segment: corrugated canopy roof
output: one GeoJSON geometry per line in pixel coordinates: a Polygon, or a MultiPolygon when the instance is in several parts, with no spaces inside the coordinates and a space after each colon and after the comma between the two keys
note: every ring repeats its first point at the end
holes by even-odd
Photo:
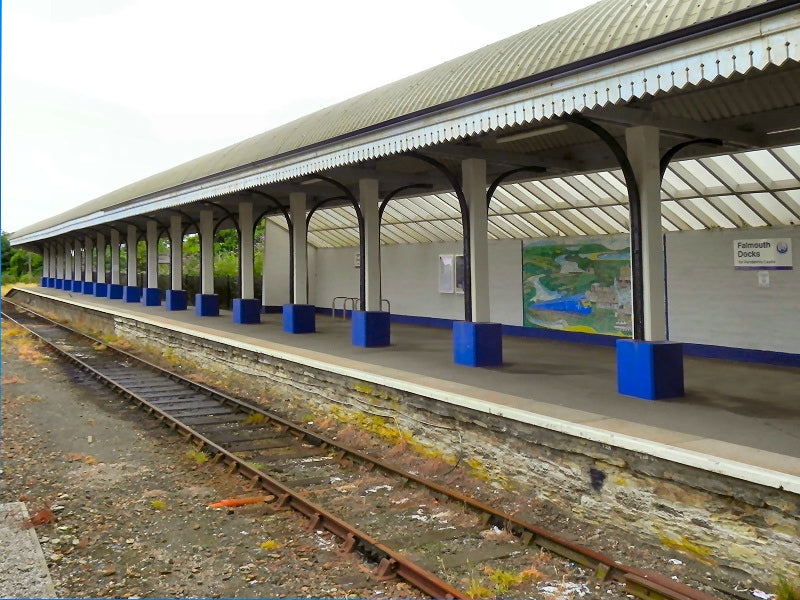
{"type": "Polygon", "coordinates": [[[460,102],[493,89],[508,87],[560,68],[609,53],[763,3],[753,0],[663,0],[656,2],[641,0],[603,0],[595,5],[531,29],[414,75],[340,103],[107,194],[68,211],[15,232],[12,239],[185,184],[255,163],[267,161],[299,150],[334,141],[366,129],[417,116],[436,107],[447,107],[449,103],[460,102]]]}

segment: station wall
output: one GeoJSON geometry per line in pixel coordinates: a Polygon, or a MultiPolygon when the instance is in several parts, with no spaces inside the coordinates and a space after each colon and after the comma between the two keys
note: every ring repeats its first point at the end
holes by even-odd
{"type": "MultiPolygon", "coordinates": [[[[289,236],[287,230],[280,227],[268,220],[265,232],[264,268],[262,278],[262,303],[266,306],[280,306],[289,303],[289,291],[290,287],[289,278],[289,236]]],[[[309,279],[309,301],[314,303],[316,284],[315,272],[317,272],[316,261],[317,249],[309,245],[308,249],[309,279]]]]}
{"type": "MultiPolygon", "coordinates": [[[[389,300],[392,314],[459,320],[464,319],[464,296],[460,293],[439,293],[439,255],[461,255],[463,248],[461,242],[399,245],[385,245],[381,247],[382,297],[389,300]]],[[[521,258],[521,240],[503,240],[490,242],[489,247],[491,321],[513,325],[522,325],[521,258]]],[[[330,307],[333,298],[338,296],[359,297],[359,269],[355,267],[356,248],[317,249],[317,271],[316,306],[330,307]]]]}
{"type": "MultiPolygon", "coordinates": [[[[800,227],[731,230],[669,233],[665,235],[670,339],[689,343],[800,354],[800,227]],[[770,287],[758,287],[758,271],[736,270],[733,264],[733,242],[737,239],[760,238],[788,237],[792,239],[794,270],[769,271],[770,287]]],[[[443,294],[438,292],[438,258],[440,254],[461,254],[461,242],[431,244],[389,245],[382,246],[383,297],[390,301],[392,314],[449,319],[464,319],[463,295],[456,293],[443,294]]],[[[491,321],[522,327],[522,240],[502,240],[489,243],[491,321]]],[[[354,261],[357,248],[317,249],[316,293],[312,298],[318,307],[330,307],[334,296],[358,297],[359,293],[358,269],[354,261]]]]}
{"type": "Polygon", "coordinates": [[[671,339],[686,342],[800,354],[800,226],[784,228],[766,228],[670,233],[666,235],[667,283],[669,305],[669,331],[671,339]],[[793,270],[768,270],[769,287],[759,287],[758,270],[735,270],[733,262],[733,244],[736,239],[792,238],[793,270]]]}

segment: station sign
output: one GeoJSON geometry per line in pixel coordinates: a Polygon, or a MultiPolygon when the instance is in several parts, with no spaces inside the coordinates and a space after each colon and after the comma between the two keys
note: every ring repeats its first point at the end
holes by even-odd
{"type": "Polygon", "coordinates": [[[733,256],[735,269],[756,270],[793,270],[791,238],[770,238],[766,239],[753,239],[733,240],[733,256]]]}

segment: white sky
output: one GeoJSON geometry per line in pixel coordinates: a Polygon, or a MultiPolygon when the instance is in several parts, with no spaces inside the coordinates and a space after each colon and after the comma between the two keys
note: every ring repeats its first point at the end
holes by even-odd
{"type": "Polygon", "coordinates": [[[272,128],[326,106],[422,70],[593,3],[589,0],[404,0],[400,2],[337,0],[6,0],[2,2],[2,179],[0,224],[7,233],[62,212],[125,185],[272,128]]]}

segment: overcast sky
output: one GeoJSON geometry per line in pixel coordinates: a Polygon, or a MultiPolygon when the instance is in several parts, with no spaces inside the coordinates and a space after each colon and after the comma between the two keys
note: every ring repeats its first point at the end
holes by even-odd
{"type": "Polygon", "coordinates": [[[2,1],[2,231],[10,232],[61,212],[140,179],[277,126],[308,113],[443,62],[590,4],[593,0],[405,0],[398,2],[335,0],[321,1],[223,0],[6,0],[2,1]]]}

